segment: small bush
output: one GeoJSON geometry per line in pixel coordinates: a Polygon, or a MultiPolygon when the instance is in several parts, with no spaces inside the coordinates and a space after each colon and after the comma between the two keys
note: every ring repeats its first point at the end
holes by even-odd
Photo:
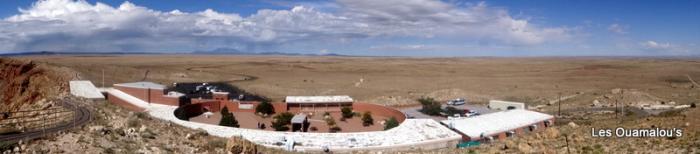
{"type": "Polygon", "coordinates": [[[456,114],[463,114],[463,111],[458,109],[451,106],[449,106],[445,108],[444,113],[448,115],[449,116],[456,114]]]}
{"type": "Polygon", "coordinates": [[[290,128],[286,126],[290,124],[291,124],[291,119],[292,119],[294,115],[291,113],[287,112],[283,112],[283,113],[278,114],[273,117],[272,127],[276,130],[279,131],[285,131],[289,129],[290,128]]]}
{"type": "Polygon", "coordinates": [[[371,113],[372,112],[365,112],[362,116],[362,117],[363,126],[366,126],[373,125],[373,119],[371,113]]]}
{"type": "Polygon", "coordinates": [[[269,114],[267,115],[274,113],[274,106],[270,103],[267,101],[262,101],[260,104],[259,103],[255,109],[255,112],[258,113],[269,114]]]}
{"type": "Polygon", "coordinates": [[[207,149],[211,151],[215,151],[213,150],[220,148],[225,148],[226,146],[226,141],[225,141],[221,139],[215,139],[211,140],[207,140],[207,149]]]}
{"type": "Polygon", "coordinates": [[[233,114],[234,113],[223,114],[222,112],[222,117],[220,121],[219,125],[223,126],[234,127],[239,127],[239,126],[238,122],[233,114]]]}
{"type": "Polygon", "coordinates": [[[128,118],[127,121],[127,126],[130,127],[138,127],[140,124],[140,120],[134,117],[130,118],[128,118]]]}
{"type": "Polygon", "coordinates": [[[324,120],[326,121],[326,122],[328,126],[332,126],[336,125],[336,123],[334,119],[333,118],[329,118],[324,120]]]}
{"type": "Polygon", "coordinates": [[[314,126],[313,126],[309,128],[311,131],[318,131],[318,128],[314,126]]]}
{"type": "Polygon", "coordinates": [[[342,117],[347,118],[352,118],[354,113],[352,112],[352,108],[348,107],[343,107],[342,109],[341,107],[342,117]]]}
{"type": "Polygon", "coordinates": [[[424,97],[417,100],[421,103],[422,107],[420,111],[421,112],[428,115],[435,116],[440,115],[441,110],[442,112],[441,105],[441,104],[433,99],[433,98],[428,97],[424,97]]]}
{"type": "Polygon", "coordinates": [[[396,127],[400,124],[399,123],[396,119],[397,118],[392,117],[387,120],[386,121],[385,125],[384,130],[388,130],[392,128],[396,127]]]}
{"type": "Polygon", "coordinates": [[[696,108],[696,103],[691,103],[690,106],[692,108],[696,108]]]}
{"type": "Polygon", "coordinates": [[[338,132],[342,130],[340,127],[336,126],[332,127],[330,127],[329,130],[329,132],[333,133],[338,132]]]}
{"type": "Polygon", "coordinates": [[[285,131],[289,130],[289,127],[286,127],[288,126],[283,124],[279,122],[274,121],[276,122],[272,122],[272,127],[277,131],[285,131]]]}
{"type": "Polygon", "coordinates": [[[227,107],[225,105],[224,108],[219,112],[223,115],[225,115],[229,114],[229,111],[227,107]]]}

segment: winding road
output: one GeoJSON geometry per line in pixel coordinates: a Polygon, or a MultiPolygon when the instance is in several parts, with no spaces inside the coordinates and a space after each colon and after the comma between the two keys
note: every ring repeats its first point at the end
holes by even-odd
{"type": "Polygon", "coordinates": [[[65,130],[70,129],[76,126],[81,126],[85,124],[91,120],[92,113],[89,109],[85,107],[79,106],[71,100],[61,100],[64,102],[60,104],[62,107],[75,112],[75,115],[71,122],[62,123],[50,128],[36,130],[17,134],[0,135],[0,142],[11,142],[21,140],[28,140],[42,137],[48,134],[54,133],[65,130]]]}

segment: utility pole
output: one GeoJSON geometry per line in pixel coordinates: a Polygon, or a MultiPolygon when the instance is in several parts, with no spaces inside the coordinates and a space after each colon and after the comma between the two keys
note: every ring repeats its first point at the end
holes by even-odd
{"type": "Polygon", "coordinates": [[[618,112],[618,100],[619,99],[615,98],[615,111],[614,115],[615,113],[615,118],[617,118],[618,112]]]}
{"type": "Polygon", "coordinates": [[[559,92],[558,95],[558,116],[561,116],[561,92],[559,92]]]}
{"type": "Polygon", "coordinates": [[[102,70],[102,86],[104,89],[105,85],[105,76],[104,67],[102,70]]]}
{"type": "Polygon", "coordinates": [[[625,112],[624,111],[625,106],[624,99],[624,89],[621,89],[620,95],[621,93],[621,98],[620,111],[621,109],[619,123],[621,124],[623,121],[625,112]]]}

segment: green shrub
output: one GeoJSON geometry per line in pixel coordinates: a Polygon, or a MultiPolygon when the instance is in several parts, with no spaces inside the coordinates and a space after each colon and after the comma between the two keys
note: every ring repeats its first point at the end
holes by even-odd
{"type": "Polygon", "coordinates": [[[291,124],[291,119],[293,118],[294,114],[288,112],[284,112],[276,115],[273,118],[272,126],[275,130],[280,131],[284,131],[289,130],[289,126],[288,128],[287,125],[291,124]]]}
{"type": "Polygon", "coordinates": [[[258,113],[268,114],[273,114],[274,112],[274,108],[272,104],[267,101],[262,101],[260,104],[259,103],[255,109],[255,112],[258,113]]]}
{"type": "Polygon", "coordinates": [[[224,108],[219,112],[223,115],[225,115],[229,114],[229,111],[227,107],[225,105],[224,108]]]}
{"type": "Polygon", "coordinates": [[[364,112],[364,115],[363,113],[362,118],[363,126],[366,126],[373,125],[373,119],[371,113],[372,112],[367,111],[369,112],[364,112]]]}
{"type": "Polygon", "coordinates": [[[396,119],[397,118],[392,117],[387,120],[386,121],[385,125],[384,130],[388,130],[392,128],[396,127],[400,124],[399,123],[396,119]]]}
{"type": "Polygon", "coordinates": [[[439,102],[436,101],[432,98],[428,97],[424,97],[417,100],[421,103],[422,107],[420,111],[421,112],[428,115],[435,116],[440,115],[441,110],[441,106],[439,102]]]}
{"type": "Polygon", "coordinates": [[[338,132],[342,130],[340,127],[336,126],[332,127],[330,127],[329,130],[329,132],[333,133],[338,132]]]}
{"type": "Polygon", "coordinates": [[[326,121],[326,122],[328,126],[332,126],[336,125],[336,123],[334,119],[333,118],[329,118],[324,120],[326,121]]]}
{"type": "Polygon", "coordinates": [[[222,117],[220,121],[219,125],[223,126],[234,127],[239,127],[239,126],[238,122],[233,114],[234,113],[223,114],[222,112],[222,117]]]}
{"type": "Polygon", "coordinates": [[[463,112],[463,111],[458,109],[451,106],[449,106],[445,108],[444,113],[451,116],[451,115],[458,114],[462,114],[463,112]]]}
{"type": "Polygon", "coordinates": [[[348,107],[343,107],[342,109],[341,107],[342,117],[347,118],[352,118],[354,114],[352,111],[352,108],[348,107]]]}

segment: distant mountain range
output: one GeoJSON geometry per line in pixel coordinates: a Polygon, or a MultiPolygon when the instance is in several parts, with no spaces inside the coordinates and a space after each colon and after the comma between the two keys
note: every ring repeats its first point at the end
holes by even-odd
{"type": "Polygon", "coordinates": [[[348,56],[346,55],[336,54],[332,53],[324,54],[306,54],[296,53],[274,52],[251,52],[241,51],[236,49],[226,48],[220,48],[215,50],[205,51],[182,52],[178,53],[164,53],[142,52],[66,52],[44,51],[16,52],[10,53],[0,53],[0,56],[19,56],[42,55],[135,55],[148,55],[171,54],[183,54],[206,55],[271,55],[294,56],[348,56]]]}
{"type": "Polygon", "coordinates": [[[214,54],[235,55],[275,55],[296,56],[346,56],[348,55],[334,54],[336,53],[320,54],[307,54],[295,53],[275,52],[253,52],[241,51],[237,49],[227,48],[218,48],[218,49],[207,51],[196,51],[189,53],[192,54],[214,54]]]}

